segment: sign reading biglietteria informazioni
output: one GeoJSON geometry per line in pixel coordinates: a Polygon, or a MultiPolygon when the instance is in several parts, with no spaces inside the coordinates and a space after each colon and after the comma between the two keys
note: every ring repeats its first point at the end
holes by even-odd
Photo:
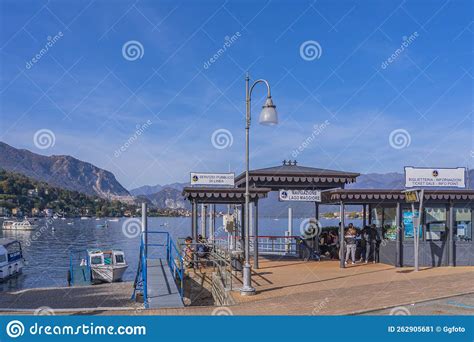
{"type": "Polygon", "coordinates": [[[190,176],[191,180],[190,181],[191,185],[211,185],[230,186],[234,186],[234,182],[235,174],[233,173],[203,173],[191,172],[190,176]]]}
{"type": "Polygon", "coordinates": [[[279,197],[280,201],[300,201],[317,202],[321,202],[321,192],[318,190],[280,190],[279,193],[279,197]]]}
{"type": "Polygon", "coordinates": [[[405,167],[405,188],[422,187],[449,187],[464,188],[466,187],[466,183],[465,179],[466,169],[462,167],[454,168],[427,168],[405,167]]]}

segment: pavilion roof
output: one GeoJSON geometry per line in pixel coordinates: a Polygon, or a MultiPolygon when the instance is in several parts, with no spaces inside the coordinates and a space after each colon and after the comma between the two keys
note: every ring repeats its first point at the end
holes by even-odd
{"type": "MultiPolygon", "coordinates": [[[[182,194],[187,199],[191,201],[195,200],[199,203],[210,203],[233,204],[240,204],[245,202],[245,188],[230,188],[208,187],[185,187],[182,194]]],[[[271,189],[269,188],[250,188],[249,191],[251,202],[262,198],[266,198],[271,189]]]]}
{"type": "MultiPolygon", "coordinates": [[[[353,203],[386,202],[384,203],[405,201],[404,189],[336,189],[332,190],[326,191],[323,194],[323,203],[333,203],[341,201],[348,203],[353,203]]],[[[438,201],[447,202],[451,201],[466,202],[474,201],[474,190],[461,190],[424,189],[424,201],[438,201]]]]}
{"type": "MultiPolygon", "coordinates": [[[[344,184],[356,182],[356,178],[361,174],[357,173],[325,169],[297,165],[297,162],[288,161],[284,160],[282,165],[266,168],[251,170],[249,172],[249,182],[257,186],[276,188],[288,187],[307,188],[334,188],[343,186],[344,184]]],[[[235,178],[235,183],[237,187],[245,186],[245,171],[235,178]]]]}

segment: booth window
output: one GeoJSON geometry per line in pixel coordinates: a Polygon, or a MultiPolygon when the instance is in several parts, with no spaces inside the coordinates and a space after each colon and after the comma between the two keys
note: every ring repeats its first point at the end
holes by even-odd
{"type": "Polygon", "coordinates": [[[376,225],[376,228],[379,236],[382,236],[383,218],[383,214],[384,208],[379,206],[375,206],[374,208],[373,206],[370,214],[371,216],[371,222],[376,225]]]}
{"type": "Polygon", "coordinates": [[[426,207],[424,211],[425,216],[426,234],[426,240],[446,240],[447,235],[446,212],[446,207],[426,207]]]}
{"type": "Polygon", "coordinates": [[[396,208],[394,207],[387,207],[383,209],[383,238],[389,240],[396,240],[397,236],[397,231],[398,231],[396,223],[396,208]]]}
{"type": "Polygon", "coordinates": [[[454,239],[460,241],[472,241],[472,212],[471,208],[454,208],[454,239]]]}
{"type": "MultiPolygon", "coordinates": [[[[409,241],[414,239],[414,229],[413,222],[412,213],[411,209],[406,208],[402,210],[402,222],[404,230],[404,240],[408,240],[409,241]]],[[[417,214],[418,210],[416,210],[417,214]]]]}

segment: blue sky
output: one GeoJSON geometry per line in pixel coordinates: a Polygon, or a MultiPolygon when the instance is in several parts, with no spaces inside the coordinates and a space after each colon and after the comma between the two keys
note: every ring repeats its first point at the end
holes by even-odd
{"type": "Polygon", "coordinates": [[[258,113],[267,93],[263,85],[257,86],[252,96],[251,168],[274,166],[284,159],[297,159],[301,165],[361,172],[402,172],[405,165],[426,166],[471,166],[473,157],[472,83],[473,79],[473,10],[469,1],[203,1],[90,1],[1,1],[0,29],[1,88],[0,93],[0,140],[19,148],[26,148],[41,154],[68,154],[111,171],[125,187],[132,188],[143,185],[187,181],[190,171],[240,172],[243,168],[245,91],[244,72],[249,71],[252,79],[264,78],[269,81],[280,118],[278,127],[258,126],[258,113]],[[54,144],[35,140],[45,131],[54,138],[54,144]],[[123,47],[138,42],[138,56],[123,47]],[[212,142],[212,137],[223,133],[225,139],[212,142]]]}

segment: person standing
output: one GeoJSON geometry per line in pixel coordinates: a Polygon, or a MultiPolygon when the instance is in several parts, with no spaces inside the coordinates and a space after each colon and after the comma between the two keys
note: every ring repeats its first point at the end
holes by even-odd
{"type": "Polygon", "coordinates": [[[344,237],[346,245],[346,249],[345,264],[347,264],[350,256],[353,264],[355,264],[356,243],[356,232],[351,223],[344,237]]]}

